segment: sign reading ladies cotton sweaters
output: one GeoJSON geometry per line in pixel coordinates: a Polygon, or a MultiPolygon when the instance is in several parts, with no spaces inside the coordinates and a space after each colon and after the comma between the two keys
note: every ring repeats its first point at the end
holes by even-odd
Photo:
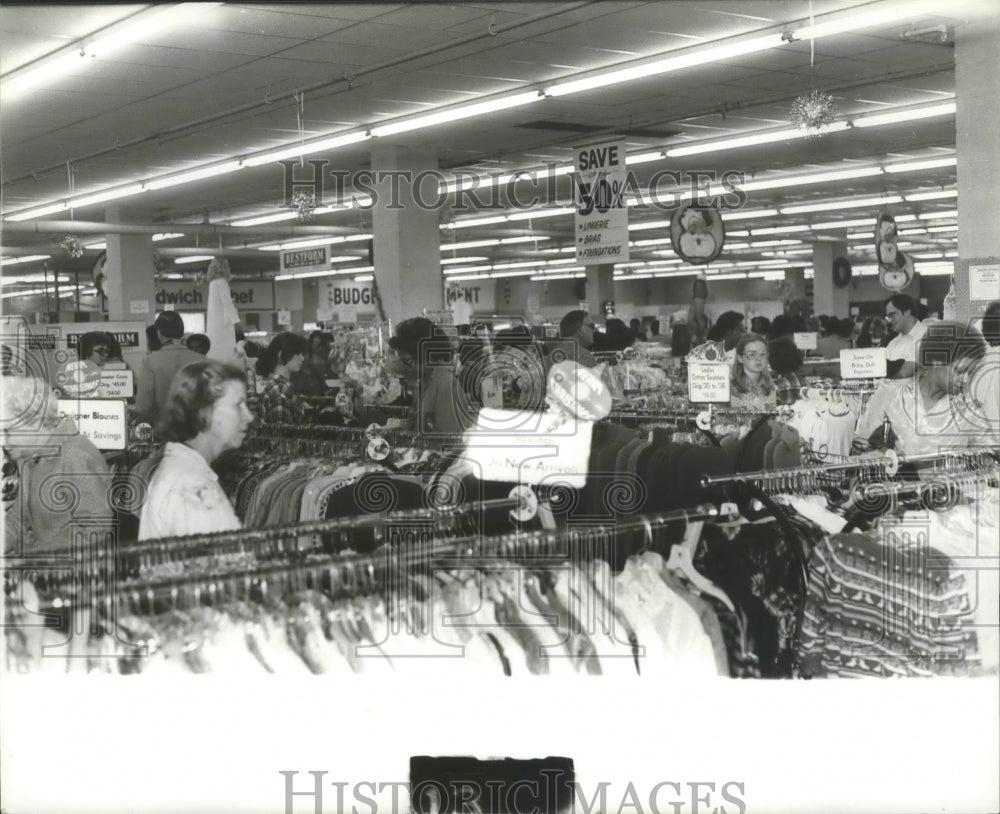
{"type": "Polygon", "coordinates": [[[577,262],[585,265],[620,262],[629,260],[628,229],[628,211],[623,199],[626,185],[626,141],[622,139],[576,148],[575,161],[576,167],[574,197],[576,209],[575,226],[577,262]]]}

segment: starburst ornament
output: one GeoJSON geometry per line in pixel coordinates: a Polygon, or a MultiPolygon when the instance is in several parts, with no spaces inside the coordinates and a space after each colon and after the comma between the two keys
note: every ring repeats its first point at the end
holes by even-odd
{"type": "Polygon", "coordinates": [[[68,256],[75,259],[82,257],[84,253],[84,250],[80,240],[72,236],[66,236],[61,242],[62,251],[68,256]]]}
{"type": "Polygon", "coordinates": [[[291,200],[292,207],[296,210],[297,216],[299,221],[310,221],[313,217],[313,212],[317,204],[313,193],[309,192],[300,191],[293,194],[291,200]]]}
{"type": "Polygon", "coordinates": [[[801,95],[793,101],[791,108],[791,119],[799,129],[816,132],[806,134],[811,137],[817,137],[822,135],[821,130],[832,122],[836,113],[833,97],[828,93],[814,89],[810,93],[801,95]]]}

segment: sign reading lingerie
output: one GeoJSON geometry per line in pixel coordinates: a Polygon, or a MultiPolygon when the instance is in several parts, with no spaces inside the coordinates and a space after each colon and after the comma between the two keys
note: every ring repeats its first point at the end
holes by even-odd
{"type": "Polygon", "coordinates": [[[576,250],[576,263],[587,265],[624,262],[629,260],[628,228],[628,210],[623,196],[626,186],[626,143],[624,139],[580,147],[575,150],[575,183],[574,187],[576,250]]]}

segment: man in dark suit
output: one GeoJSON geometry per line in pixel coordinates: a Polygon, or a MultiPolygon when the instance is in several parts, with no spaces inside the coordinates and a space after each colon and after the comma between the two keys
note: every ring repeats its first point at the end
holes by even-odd
{"type": "Polygon", "coordinates": [[[185,330],[180,314],[174,311],[164,311],[156,317],[155,324],[159,340],[162,344],[161,348],[144,358],[140,364],[137,372],[136,413],[138,420],[155,423],[160,406],[166,402],[166,397],[175,374],[183,367],[194,362],[204,361],[204,357],[185,346],[181,339],[185,330]]]}

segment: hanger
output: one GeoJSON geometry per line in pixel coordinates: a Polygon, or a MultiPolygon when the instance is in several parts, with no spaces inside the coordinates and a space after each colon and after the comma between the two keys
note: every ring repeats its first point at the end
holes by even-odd
{"type": "Polygon", "coordinates": [[[683,576],[689,583],[701,593],[716,598],[726,606],[730,611],[735,612],[734,605],[725,593],[697,571],[694,566],[693,558],[705,524],[704,520],[688,521],[682,542],[672,546],[666,565],[668,569],[683,576]]]}

